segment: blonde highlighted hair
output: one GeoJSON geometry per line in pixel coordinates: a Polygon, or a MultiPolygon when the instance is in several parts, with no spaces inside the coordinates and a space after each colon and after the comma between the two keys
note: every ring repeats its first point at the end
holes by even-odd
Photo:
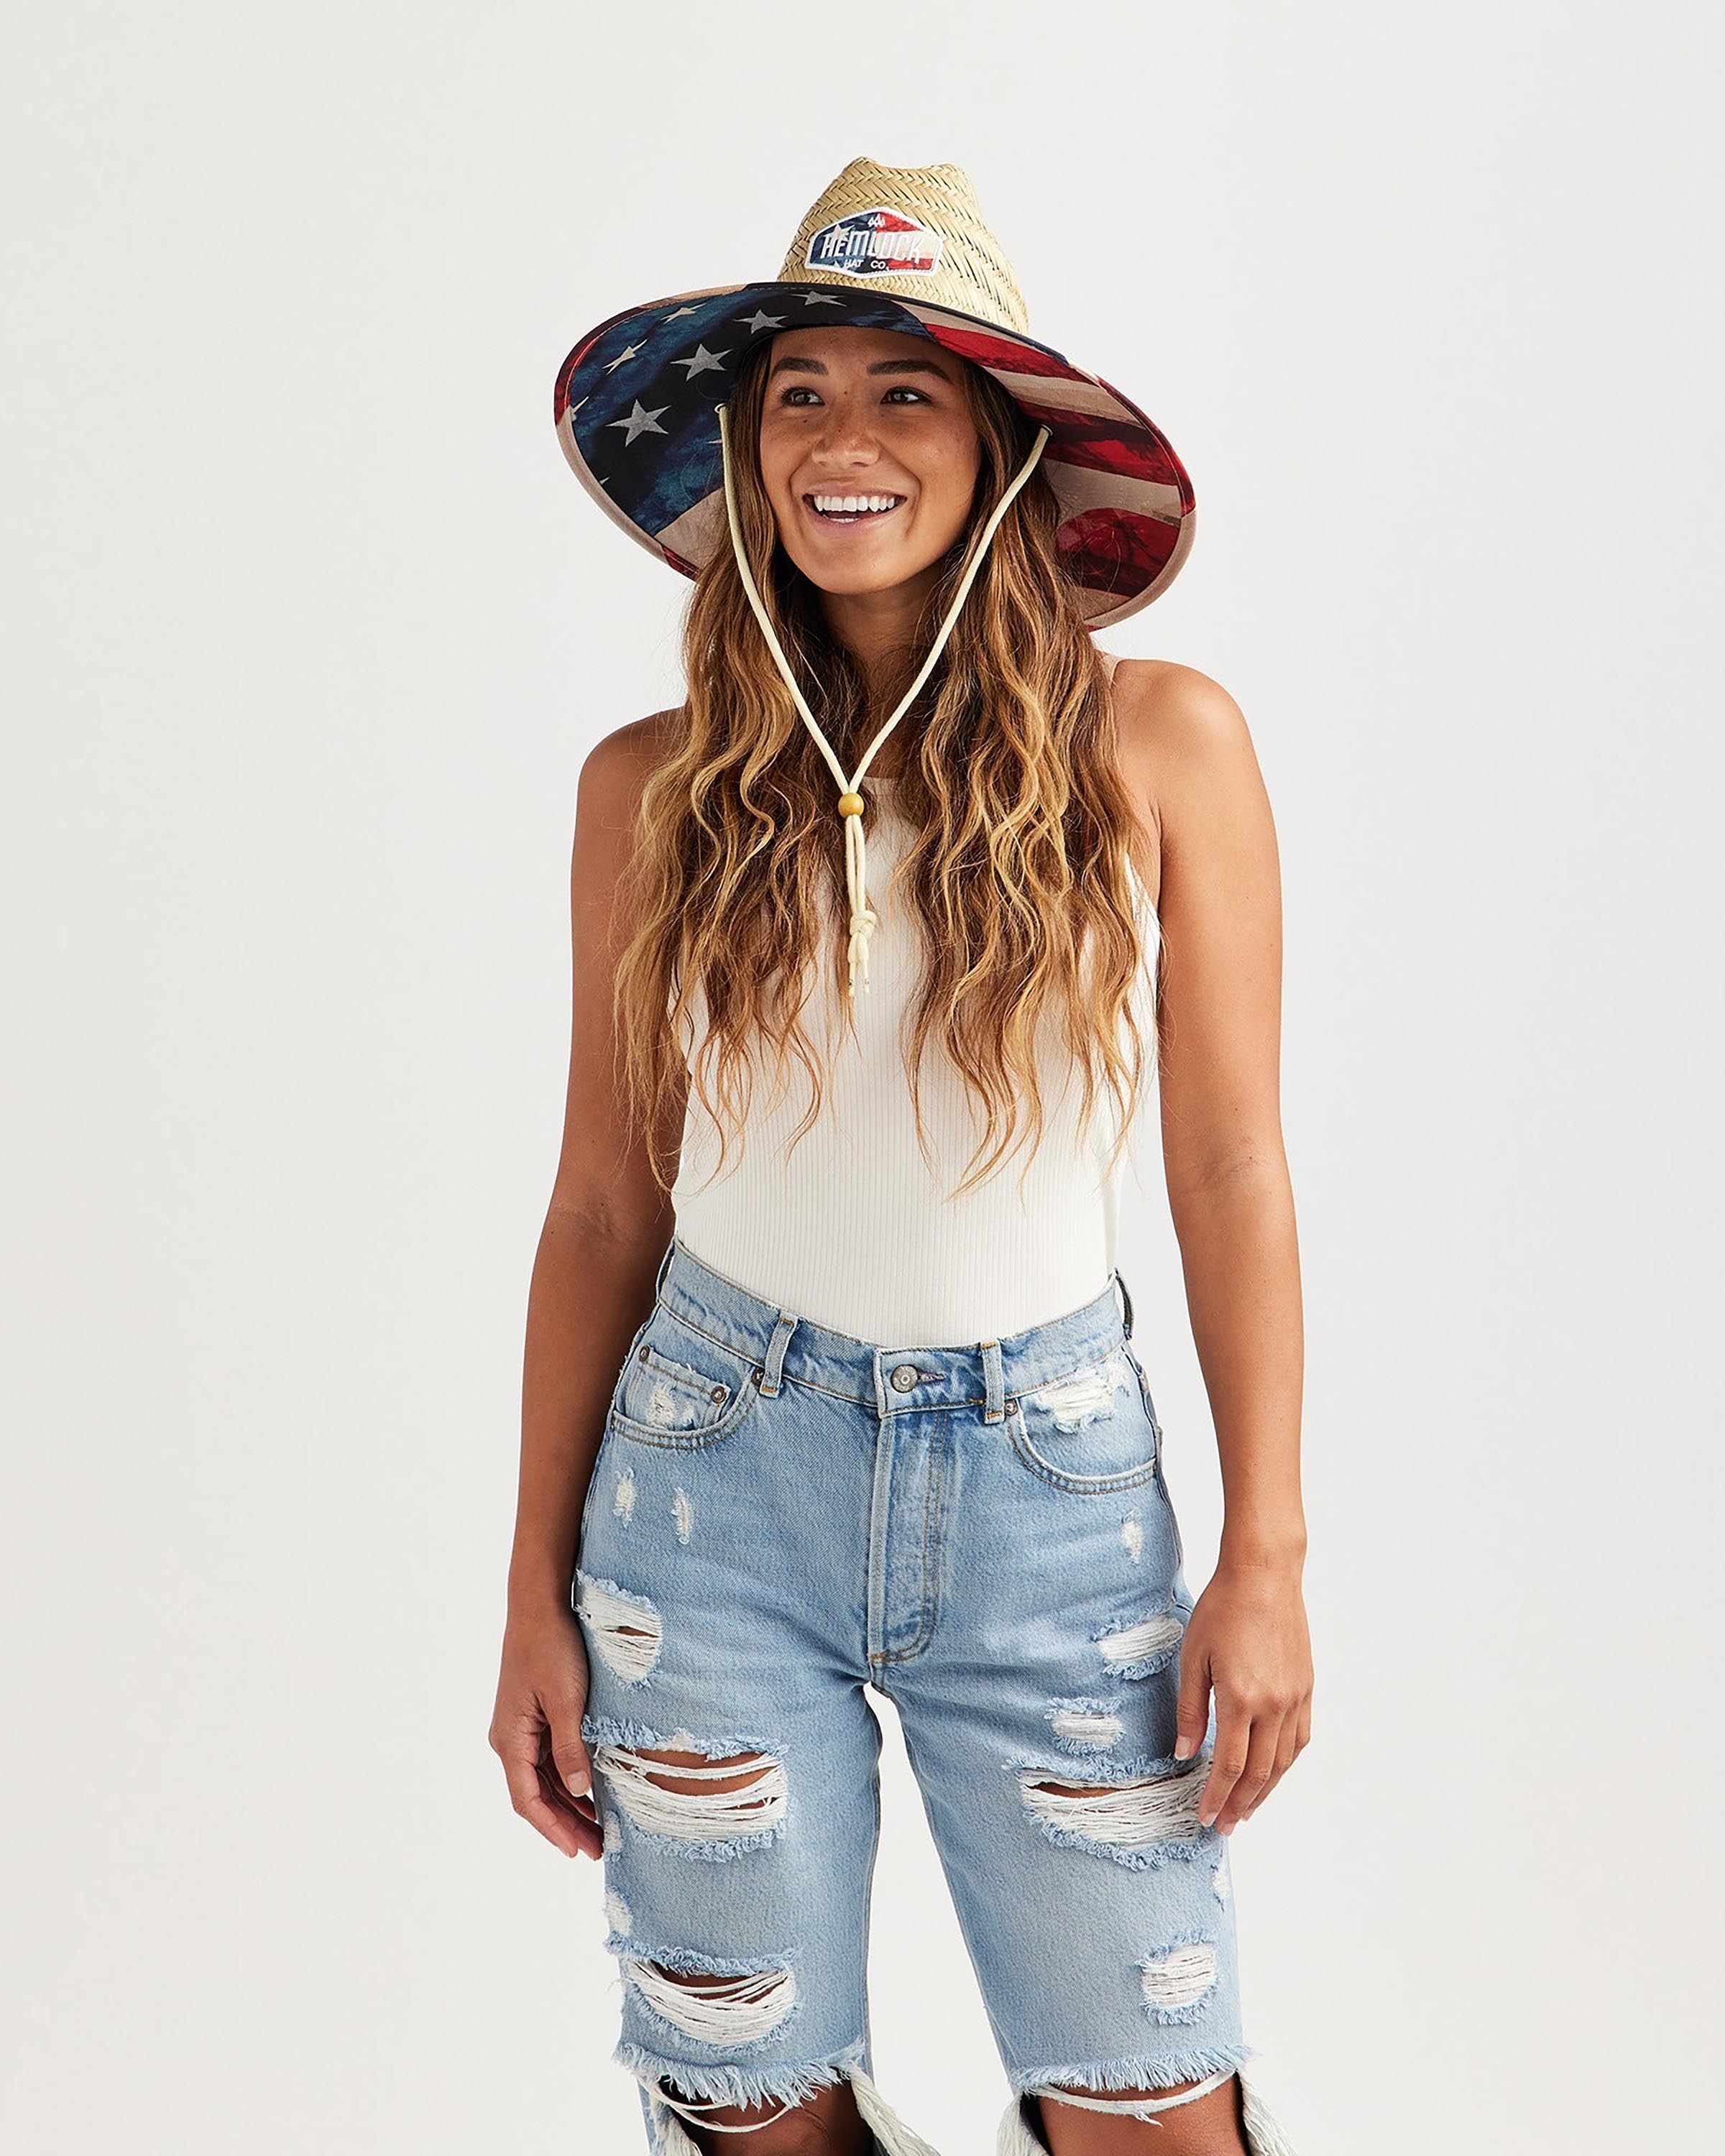
{"type": "MultiPolygon", "coordinates": [[[[1132,873],[1152,842],[1120,778],[1109,683],[1055,547],[1056,501],[1039,469],[1009,506],[934,673],[895,732],[904,738],[895,794],[915,832],[895,881],[920,927],[923,967],[910,1015],[905,1069],[926,1157],[920,1080],[925,1052],[945,1052],[980,1110],[984,1130],[953,1196],[983,1181],[1020,1149],[1027,1167],[1045,1124],[1036,1041],[1050,1025],[1081,1073],[1082,1128],[1106,1091],[1118,1111],[1111,1170],[1127,1138],[1150,1057],[1132,1004],[1143,963],[1132,873]]],[[[672,747],[644,783],[617,903],[622,945],[614,987],[619,1089],[662,1188],[673,1178],[652,1147],[669,1102],[686,1081],[721,1132],[719,1173],[769,1050],[777,1085],[791,1063],[808,1072],[812,1096],[793,1144],[818,1116],[830,1073],[803,1016],[823,960],[845,1019],[845,933],[832,902],[844,885],[844,839],[831,776],[773,662],[728,547],[702,567],[689,603],[682,643],[687,695],[672,747]],[[701,1039],[685,1078],[683,1041],[699,1010],[701,1039]]],[[[846,769],[853,767],[922,660],[955,590],[970,536],[997,503],[1029,449],[1033,433],[1011,399],[980,368],[961,367],[982,455],[973,511],[880,704],[870,704],[860,670],[826,627],[819,593],[780,549],[757,455],[767,369],[764,349],[740,373],[728,415],[741,520],[749,562],[788,660],[846,769]]]]}

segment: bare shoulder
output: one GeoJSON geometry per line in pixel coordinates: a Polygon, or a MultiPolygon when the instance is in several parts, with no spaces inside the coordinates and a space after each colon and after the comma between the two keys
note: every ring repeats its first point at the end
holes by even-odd
{"type": "Polygon", "coordinates": [[[681,713],[676,709],[662,711],[622,726],[599,739],[583,760],[579,779],[579,814],[584,818],[590,813],[608,829],[629,823],[644,785],[671,751],[681,713]]]}
{"type": "Polygon", "coordinates": [[[1196,669],[1165,660],[1121,660],[1115,673],[1115,701],[1122,771],[1135,799],[1165,845],[1214,818],[1256,817],[1265,805],[1263,782],[1247,722],[1237,701],[1220,683],[1196,669]]]}
{"type": "Polygon", "coordinates": [[[1122,754],[1133,767],[1204,767],[1250,753],[1250,736],[1240,706],[1222,685],[1195,668],[1164,660],[1122,659],[1115,671],[1115,700],[1122,754]]]}
{"type": "Polygon", "coordinates": [[[680,711],[670,709],[626,724],[599,739],[584,758],[578,778],[572,870],[576,902],[604,910],[609,907],[612,893],[630,857],[640,796],[648,779],[671,751],[681,716],[680,711]]]}

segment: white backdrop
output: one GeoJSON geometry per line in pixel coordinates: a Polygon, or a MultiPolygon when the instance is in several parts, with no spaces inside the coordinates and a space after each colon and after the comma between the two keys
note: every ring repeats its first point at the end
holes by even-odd
{"type": "MultiPolygon", "coordinates": [[[[965,165],[1014,259],[1037,333],[1125,388],[1166,427],[1195,477],[1199,544],[1173,590],[1103,642],[1211,672],[1245,707],[1278,812],[1288,912],[1286,1111],[1307,1280],[1314,1744],[1235,1847],[1249,2041],[1301,2156],[1700,2146],[1717,1973],[1718,778],[1720,28],[1706,6],[1487,5],[816,10],[303,4],[271,13],[185,0],[168,9],[39,8],[15,40],[5,97],[7,1461],[7,2140],[33,2151],[414,2156],[641,2147],[634,2084],[608,2062],[618,2005],[593,1864],[568,1864],[515,1818],[487,1743],[514,1489],[518,1353],[528,1266],[555,1156],[567,1034],[566,874],[577,769],[599,734],[675,698],[680,581],[625,543],[578,490],[552,433],[552,376],[578,332],[638,298],[773,271],[805,206],[850,157],[965,165]]],[[[875,2066],[887,2097],[947,2156],[983,2156],[1005,2092],[895,1734],[875,1931],[875,2066]]],[[[1122,1254],[1165,1418],[1194,1586],[1214,1551],[1217,1477],[1166,1214],[1153,1179],[1122,1254]]]]}

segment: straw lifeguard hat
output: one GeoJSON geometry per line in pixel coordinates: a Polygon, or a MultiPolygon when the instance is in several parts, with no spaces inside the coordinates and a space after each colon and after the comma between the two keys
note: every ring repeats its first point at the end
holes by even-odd
{"type": "Polygon", "coordinates": [[[1027,333],[1028,311],[1004,250],[983,218],[969,178],[956,164],[894,168],[858,157],[846,166],[803,217],[777,278],[665,296],[613,315],[581,338],[557,373],[553,413],[564,453],[583,485],[625,533],[691,578],[728,541],[719,407],[727,405],[737,369],[760,340],[789,327],[843,323],[925,336],[988,372],[1018,404],[1033,429],[1048,429],[1042,467],[1060,506],[1058,545],[1091,629],[1120,622],[1163,592],[1184,562],[1194,533],[1194,493],[1186,470],[1157,425],[1120,391],[1027,333]]]}

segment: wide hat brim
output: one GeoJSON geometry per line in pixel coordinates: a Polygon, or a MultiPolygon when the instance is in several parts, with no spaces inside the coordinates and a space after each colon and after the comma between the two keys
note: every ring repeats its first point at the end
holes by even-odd
{"type": "Polygon", "coordinates": [[[729,401],[737,370],[760,339],[788,328],[840,323],[925,336],[991,374],[1032,423],[1052,430],[1040,464],[1060,505],[1057,541],[1063,567],[1077,588],[1086,625],[1093,630],[1126,619],[1165,591],[1185,560],[1196,531],[1194,493],[1187,472],[1159,428],[1116,388],[1031,336],[950,307],[837,285],[771,280],[673,295],[625,310],[591,330],[571,352],[557,376],[553,410],[559,439],[578,479],[617,524],[657,557],[691,578],[729,542],[716,408],[729,401]]]}

